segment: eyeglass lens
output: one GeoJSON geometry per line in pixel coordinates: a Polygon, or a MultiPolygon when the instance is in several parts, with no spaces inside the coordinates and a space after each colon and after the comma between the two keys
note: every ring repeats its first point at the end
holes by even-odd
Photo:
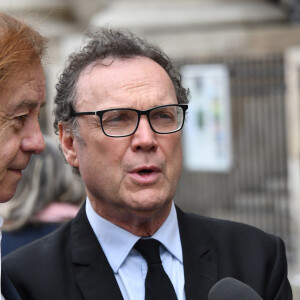
{"type": "MultiPolygon", "coordinates": [[[[130,135],[135,131],[138,124],[139,115],[137,111],[126,109],[107,110],[102,116],[102,127],[104,131],[107,135],[114,136],[119,136],[130,135]]],[[[181,129],[183,123],[184,115],[183,109],[179,106],[170,106],[158,107],[148,112],[148,119],[153,130],[159,133],[170,133],[181,129]]]]}

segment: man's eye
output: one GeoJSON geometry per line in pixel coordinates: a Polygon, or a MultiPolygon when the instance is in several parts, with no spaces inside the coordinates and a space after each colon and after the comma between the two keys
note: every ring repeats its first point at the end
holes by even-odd
{"type": "Polygon", "coordinates": [[[26,115],[21,115],[14,118],[17,119],[19,121],[24,122],[28,117],[27,113],[26,115]]]}
{"type": "Polygon", "coordinates": [[[162,111],[151,115],[151,119],[156,120],[163,120],[167,121],[168,120],[172,120],[174,119],[174,115],[168,112],[164,112],[162,111]]]}
{"type": "Polygon", "coordinates": [[[110,122],[119,122],[123,120],[122,116],[114,116],[116,117],[112,117],[105,121],[110,122]]]}
{"type": "Polygon", "coordinates": [[[16,127],[19,129],[20,128],[24,125],[25,121],[27,120],[29,115],[27,114],[23,114],[25,115],[21,115],[17,116],[14,118],[16,127]]]}
{"type": "Polygon", "coordinates": [[[114,113],[116,112],[109,114],[108,113],[104,115],[102,119],[102,123],[108,126],[112,125],[113,126],[118,124],[119,125],[125,124],[132,121],[132,115],[127,113],[114,113]]]}
{"type": "Polygon", "coordinates": [[[160,115],[159,113],[159,118],[164,119],[168,119],[172,118],[170,114],[165,113],[161,113],[160,115]]]}

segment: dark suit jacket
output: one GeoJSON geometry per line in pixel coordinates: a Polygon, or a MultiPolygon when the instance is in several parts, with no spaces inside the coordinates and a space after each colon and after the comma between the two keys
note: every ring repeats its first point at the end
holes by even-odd
{"type": "MultiPolygon", "coordinates": [[[[206,299],[210,288],[220,279],[226,277],[233,277],[248,284],[260,294],[264,300],[288,300],[292,299],[291,289],[287,277],[287,266],[284,245],[280,239],[249,226],[232,222],[213,219],[184,213],[177,208],[178,219],[183,251],[186,300],[193,300],[206,299]]],[[[23,300],[99,300],[123,300],[122,296],[112,270],[87,219],[84,205],[74,220],[64,225],[53,233],[20,249],[9,255],[4,259],[3,266],[17,289],[23,300]]]]}
{"type": "Polygon", "coordinates": [[[1,278],[1,292],[3,296],[4,296],[6,300],[21,300],[21,299],[12,283],[11,282],[6,273],[2,271],[1,278]]]}

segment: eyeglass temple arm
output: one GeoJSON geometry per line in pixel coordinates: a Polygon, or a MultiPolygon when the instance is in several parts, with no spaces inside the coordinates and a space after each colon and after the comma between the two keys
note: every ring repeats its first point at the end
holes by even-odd
{"type": "Polygon", "coordinates": [[[74,115],[78,115],[76,116],[81,115],[97,115],[97,112],[74,112],[74,115]]]}

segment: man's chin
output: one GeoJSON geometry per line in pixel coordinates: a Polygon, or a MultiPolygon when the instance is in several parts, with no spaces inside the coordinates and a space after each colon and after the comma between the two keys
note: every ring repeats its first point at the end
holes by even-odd
{"type": "Polygon", "coordinates": [[[162,199],[152,197],[146,198],[146,197],[143,199],[139,199],[136,201],[135,202],[132,208],[137,212],[143,213],[149,213],[154,212],[158,210],[164,210],[171,205],[170,202],[172,201],[168,201],[165,199],[162,200],[162,199]]]}
{"type": "Polygon", "coordinates": [[[14,195],[13,193],[12,195],[6,196],[2,196],[1,194],[0,199],[0,203],[5,203],[12,199],[14,195]]]}
{"type": "Polygon", "coordinates": [[[5,187],[0,185],[0,203],[4,203],[7,202],[14,197],[17,188],[17,184],[15,187],[8,188],[5,188],[5,187]]]}

